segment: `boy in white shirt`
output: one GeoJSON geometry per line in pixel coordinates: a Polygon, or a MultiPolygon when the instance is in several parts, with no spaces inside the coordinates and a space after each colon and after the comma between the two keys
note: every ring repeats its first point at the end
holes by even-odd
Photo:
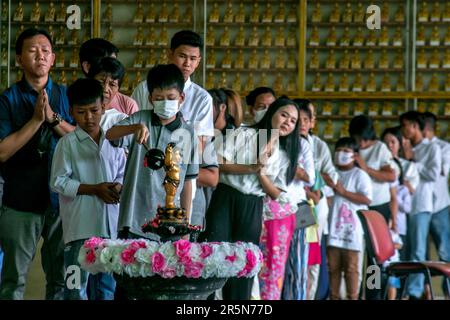
{"type": "Polygon", "coordinates": [[[355,166],[355,160],[354,156],[358,149],[356,142],[353,138],[346,137],[338,140],[336,144],[335,157],[335,163],[340,178],[333,188],[335,195],[331,211],[330,227],[328,242],[327,254],[330,277],[330,299],[335,300],[340,299],[339,293],[342,271],[345,275],[347,297],[350,301],[358,299],[359,280],[358,259],[358,252],[363,249],[363,231],[362,226],[357,215],[357,210],[367,210],[372,198],[372,184],[369,175],[361,169],[355,166]]]}
{"type": "MultiPolygon", "coordinates": [[[[435,184],[438,179],[442,169],[442,155],[441,150],[437,144],[426,141],[423,136],[424,122],[423,114],[416,111],[410,111],[400,115],[400,123],[403,136],[410,141],[412,148],[405,144],[404,146],[405,158],[415,161],[420,177],[420,181],[412,200],[412,209],[408,224],[408,243],[410,247],[409,251],[410,255],[409,260],[416,261],[425,261],[426,255],[428,234],[432,221],[441,217],[432,213],[435,212],[434,204],[435,200],[435,184]]],[[[424,276],[420,274],[410,276],[408,283],[407,293],[411,299],[418,299],[422,296],[424,289],[424,276]]],[[[448,219],[448,214],[444,219],[448,219]]],[[[445,239],[445,232],[443,236],[445,239]]]]}
{"type": "MultiPolygon", "coordinates": [[[[119,200],[125,168],[125,155],[122,149],[114,148],[105,138],[105,134],[100,125],[100,120],[104,111],[103,103],[102,87],[98,81],[91,79],[78,79],[69,87],[67,92],[71,113],[77,124],[77,129],[61,138],[56,147],[53,159],[50,181],[51,189],[59,193],[60,213],[62,222],[65,247],[64,252],[64,262],[66,268],[73,265],[79,266],[78,255],[83,242],[91,237],[116,238],[119,209],[119,200]]],[[[88,275],[86,271],[80,270],[80,285],[78,289],[67,286],[70,281],[66,278],[64,294],[65,299],[76,300],[87,300],[86,294],[88,275]]],[[[112,300],[114,296],[115,282],[111,274],[103,274],[98,290],[102,292],[101,297],[106,300],[112,300]]]]}

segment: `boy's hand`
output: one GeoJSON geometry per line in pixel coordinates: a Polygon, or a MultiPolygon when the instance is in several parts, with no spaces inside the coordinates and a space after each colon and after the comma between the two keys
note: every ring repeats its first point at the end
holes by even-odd
{"type": "Polygon", "coordinates": [[[331,188],[334,188],[335,186],[333,181],[329,175],[325,173],[321,173],[322,177],[327,185],[331,188]]]}
{"type": "Polygon", "coordinates": [[[334,190],[336,194],[343,196],[346,191],[341,182],[339,181],[338,181],[335,186],[334,190]]]}
{"type": "Polygon", "coordinates": [[[134,134],[135,136],[136,141],[138,144],[142,144],[146,142],[149,136],[149,132],[148,128],[144,125],[140,123],[134,134]]]}
{"type": "Polygon", "coordinates": [[[105,182],[96,185],[96,196],[103,200],[105,203],[110,204],[116,204],[120,201],[120,197],[119,193],[115,190],[119,184],[117,183],[113,183],[105,182]]]}
{"type": "Polygon", "coordinates": [[[367,166],[366,162],[362,159],[358,153],[355,153],[354,156],[355,163],[359,166],[360,169],[367,172],[368,167],[367,166]]]}
{"type": "Polygon", "coordinates": [[[117,193],[119,196],[120,194],[123,186],[119,183],[115,183],[113,184],[115,185],[110,188],[117,193]]]}

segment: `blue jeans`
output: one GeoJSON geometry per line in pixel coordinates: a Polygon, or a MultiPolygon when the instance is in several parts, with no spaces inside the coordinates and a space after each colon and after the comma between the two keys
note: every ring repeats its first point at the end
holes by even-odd
{"type": "MultiPolygon", "coordinates": [[[[448,209],[448,208],[432,215],[428,212],[423,212],[412,215],[409,217],[408,228],[408,235],[410,248],[409,253],[410,253],[409,260],[416,261],[422,261],[426,260],[427,243],[429,231],[436,237],[437,241],[438,252],[440,260],[449,262],[450,246],[450,241],[449,237],[450,229],[450,223],[448,209]]],[[[414,274],[409,277],[407,290],[407,294],[411,296],[420,297],[423,295],[424,285],[424,274],[414,274]]]]}
{"type": "Polygon", "coordinates": [[[0,284],[1,282],[1,278],[3,259],[3,251],[1,250],[1,246],[0,248],[0,284]]]}
{"type": "MultiPolygon", "coordinates": [[[[79,252],[85,240],[77,240],[67,244],[64,250],[64,262],[66,270],[64,294],[64,300],[88,300],[87,289],[89,276],[94,276],[80,268],[78,261],[79,252]]],[[[114,297],[115,282],[111,274],[99,273],[95,275],[95,279],[91,292],[90,298],[94,297],[97,300],[112,300],[114,297]]]]}

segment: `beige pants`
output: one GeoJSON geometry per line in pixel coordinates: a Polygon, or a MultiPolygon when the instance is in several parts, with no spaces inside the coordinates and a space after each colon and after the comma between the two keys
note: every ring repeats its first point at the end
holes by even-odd
{"type": "Polygon", "coordinates": [[[327,249],[328,266],[330,278],[330,300],[337,300],[341,299],[340,292],[342,273],[344,273],[345,283],[346,283],[347,299],[352,300],[357,300],[358,296],[359,286],[358,287],[359,279],[358,252],[329,246],[327,249]]]}

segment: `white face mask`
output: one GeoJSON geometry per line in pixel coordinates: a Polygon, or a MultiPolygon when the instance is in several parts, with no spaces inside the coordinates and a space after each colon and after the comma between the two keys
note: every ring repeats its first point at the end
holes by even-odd
{"type": "Polygon", "coordinates": [[[154,111],[157,115],[163,119],[168,119],[175,115],[178,112],[179,108],[179,101],[177,100],[162,100],[160,101],[152,101],[152,103],[154,107],[154,111]]]}
{"type": "Polygon", "coordinates": [[[263,109],[255,111],[254,119],[255,123],[258,123],[264,116],[267,111],[267,109],[263,109]]]}
{"type": "Polygon", "coordinates": [[[344,166],[349,164],[354,161],[353,154],[352,152],[339,151],[335,153],[335,162],[337,165],[341,165],[344,166]]]}

